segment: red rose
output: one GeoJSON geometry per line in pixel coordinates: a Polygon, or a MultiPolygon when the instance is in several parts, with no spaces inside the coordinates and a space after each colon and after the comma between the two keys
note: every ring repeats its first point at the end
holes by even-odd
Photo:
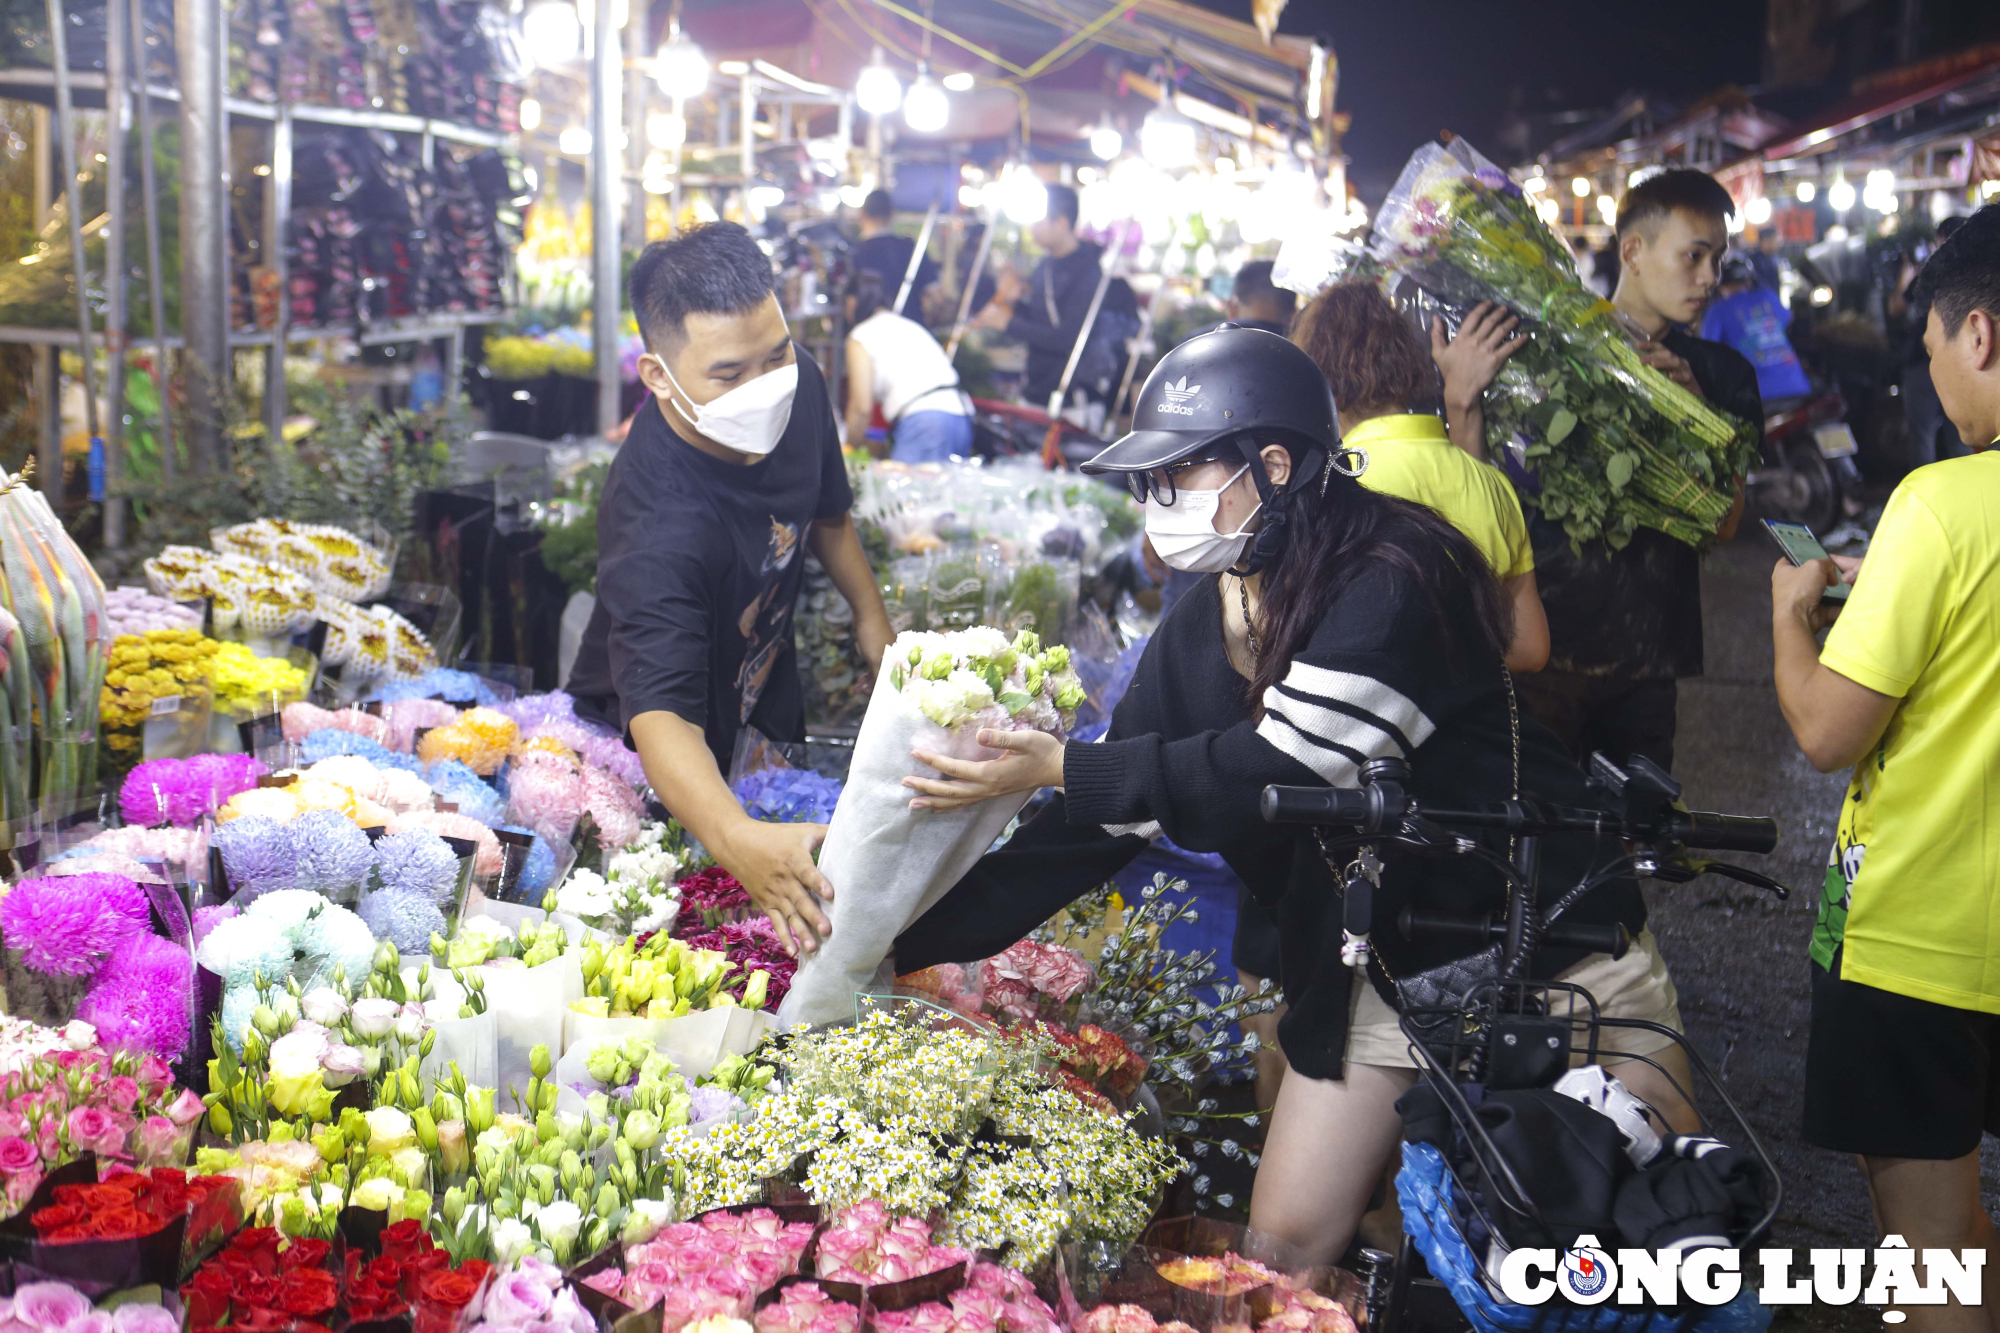
{"type": "Polygon", "coordinates": [[[217,1326],[228,1316],[230,1308],[230,1291],[227,1279],[219,1272],[205,1267],[193,1276],[187,1284],[181,1287],[180,1293],[190,1329],[203,1329],[217,1326]]]}
{"type": "Polygon", "coordinates": [[[420,1298],[422,1280],[428,1275],[449,1268],[449,1256],[442,1251],[434,1250],[414,1254],[402,1263],[403,1274],[401,1288],[405,1298],[414,1302],[420,1298]]]}
{"type": "Polygon", "coordinates": [[[241,1230],[231,1242],[227,1254],[238,1257],[252,1271],[267,1276],[277,1271],[280,1235],[275,1227],[255,1227],[241,1230]]]}
{"type": "Polygon", "coordinates": [[[426,1247],[429,1241],[428,1234],[416,1219],[406,1218],[387,1227],[382,1233],[381,1239],[383,1255],[399,1260],[426,1247]]]}
{"type": "Polygon", "coordinates": [[[279,1310],[259,1307],[233,1311],[231,1328],[246,1333],[283,1333],[291,1328],[293,1317],[279,1310]]]}
{"type": "Polygon", "coordinates": [[[478,1293],[484,1279],[484,1274],[476,1275],[463,1271],[438,1270],[424,1274],[419,1283],[419,1294],[424,1303],[455,1310],[467,1306],[478,1293]]]}
{"type": "Polygon", "coordinates": [[[293,1327],[293,1333],[332,1333],[328,1327],[319,1323],[307,1320],[298,1320],[293,1327]]]}
{"type": "Polygon", "coordinates": [[[272,1308],[278,1304],[281,1288],[279,1281],[271,1277],[253,1275],[239,1278],[231,1283],[231,1306],[238,1308],[272,1308]]]}
{"type": "Polygon", "coordinates": [[[58,1204],[39,1209],[31,1215],[31,1221],[37,1231],[44,1234],[75,1225],[87,1216],[86,1210],[78,1205],[68,1204],[58,1204]]]}
{"type": "Polygon", "coordinates": [[[145,1217],[136,1208],[128,1207],[108,1209],[94,1215],[89,1223],[92,1234],[97,1238],[111,1240],[131,1239],[159,1230],[163,1224],[157,1219],[145,1217]]]}
{"type": "Polygon", "coordinates": [[[299,1269],[286,1274],[280,1281],[279,1307],[295,1317],[309,1317],[322,1314],[333,1309],[338,1300],[338,1287],[332,1275],[317,1269],[299,1269]]]}
{"type": "Polygon", "coordinates": [[[492,1271],[493,1266],[485,1260],[477,1259],[469,1259],[460,1265],[457,1271],[471,1277],[480,1282],[484,1282],[492,1271]]]}
{"type": "Polygon", "coordinates": [[[325,1240],[310,1238],[295,1239],[279,1256],[280,1267],[288,1271],[306,1268],[321,1269],[332,1250],[331,1243],[325,1240]]]}
{"type": "Polygon", "coordinates": [[[351,1321],[362,1322],[385,1318],[400,1312],[406,1308],[406,1304],[397,1293],[365,1279],[350,1284],[346,1289],[343,1301],[351,1321]]]}

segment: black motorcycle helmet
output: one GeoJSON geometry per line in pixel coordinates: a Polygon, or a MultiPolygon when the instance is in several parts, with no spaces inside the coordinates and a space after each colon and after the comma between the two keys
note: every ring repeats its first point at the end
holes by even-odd
{"type": "MultiPolygon", "coordinates": [[[[1263,569],[1282,550],[1290,495],[1322,495],[1341,449],[1336,402],[1323,374],[1304,350],[1274,333],[1225,323],[1174,348],[1159,361],[1137,395],[1132,431],[1081,466],[1086,475],[1121,474],[1139,499],[1157,491],[1150,476],[1158,470],[1192,462],[1240,456],[1247,463],[1266,515],[1240,569],[1247,574],[1263,569]],[[1275,436],[1288,445],[1294,457],[1293,481],[1281,487],[1271,483],[1258,451],[1275,436]]],[[[1171,504],[1171,488],[1159,497],[1171,504]]]]}

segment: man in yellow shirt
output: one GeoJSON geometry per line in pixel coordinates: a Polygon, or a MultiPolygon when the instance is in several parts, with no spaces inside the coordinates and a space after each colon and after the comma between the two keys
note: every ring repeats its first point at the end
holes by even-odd
{"type": "MultiPolygon", "coordinates": [[[[1777,564],[1772,576],[1775,680],[1781,706],[1805,755],[1823,772],[1855,766],[1837,828],[1811,948],[1813,1008],[1807,1060],[1805,1138],[1862,1158],[1883,1233],[1901,1235],[1913,1249],[1982,1249],[2000,1244],[1980,1201],[1979,1147],[1983,1133],[2000,1131],[2000,765],[2000,714],[1992,695],[2000,648],[2000,453],[1983,453],[1919,468],[1893,494],[1844,609],[1817,652],[1813,635],[1831,616],[1821,597],[1854,563],[1777,564]]],[[[2000,207],[1988,207],[1936,251],[1917,280],[1931,304],[1924,340],[1940,401],[1964,439],[2000,442],[2000,207]]],[[[1992,1253],[1984,1277],[1987,1312],[1934,1305],[1911,1310],[1912,1330],[1983,1330],[2000,1297],[1992,1253]]]]}

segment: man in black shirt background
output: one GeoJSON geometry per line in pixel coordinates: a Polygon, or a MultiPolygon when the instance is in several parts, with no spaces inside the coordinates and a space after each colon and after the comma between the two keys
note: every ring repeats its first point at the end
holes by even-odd
{"type": "Polygon", "coordinates": [[[1287,337],[1296,311],[1296,295],[1290,291],[1276,287],[1272,281],[1274,263],[1268,259],[1245,263],[1237,272],[1226,308],[1227,319],[1243,327],[1261,329],[1287,337]]]}
{"type": "MultiPolygon", "coordinates": [[[[1656,530],[1641,527],[1626,546],[1613,553],[1600,540],[1573,551],[1568,535],[1524,495],[1541,594],[1550,629],[1551,653],[1547,669],[1518,679],[1521,700],[1582,761],[1596,749],[1619,761],[1636,752],[1671,767],[1677,718],[1677,678],[1702,674],[1703,650],[1698,551],[1656,530]]],[[[1753,366],[1739,351],[1687,334],[1718,285],[1734,204],[1726,190],[1705,172],[1683,169],[1661,172],[1627,191],[1616,224],[1619,276],[1612,303],[1649,336],[1639,347],[1643,360],[1724,412],[1762,427],[1762,404],[1753,366]]],[[[1722,540],[1732,537],[1742,509],[1740,478],[1737,500],[1719,530],[1722,540]]]]}
{"type": "MultiPolygon", "coordinates": [[[[916,243],[914,239],[893,233],[894,206],[889,191],[878,189],[866,195],[861,209],[859,226],[861,238],[852,252],[853,265],[859,272],[878,274],[886,297],[892,304],[901,290],[916,243]]],[[[920,323],[925,323],[923,303],[926,291],[939,277],[939,268],[927,254],[920,262],[909,294],[897,312],[920,323]]]]}
{"type": "MultiPolygon", "coordinates": [[[[1063,185],[1049,185],[1047,215],[1030,226],[1031,239],[1045,253],[1024,285],[1010,274],[1001,279],[996,297],[983,308],[974,323],[1027,344],[1025,402],[1044,407],[1056,389],[1089,313],[1105,260],[1103,245],[1076,236],[1080,200],[1075,190],[1063,185]]],[[[1071,384],[1100,399],[1108,399],[1124,366],[1125,339],[1137,330],[1137,300],[1123,279],[1113,279],[1107,287],[1104,302],[1071,384]]]]}
{"type": "Polygon", "coordinates": [[[793,947],[810,949],[829,924],[810,894],[833,896],[812,860],[826,826],[759,823],[747,815],[725,782],[740,735],[750,727],[780,742],[805,739],[803,696],[794,653],[792,622],[807,550],[817,558],[853,609],[857,639],[868,661],[876,665],[893,637],[876,583],[850,516],[852,503],[826,383],[817,365],[790,338],[768,258],[741,226],[717,222],[649,246],[631,270],[630,295],[647,348],[638,369],[649,393],[611,467],[600,504],[598,600],[569,682],[582,710],[603,714],[626,729],[660,801],[744,887],[793,947]]]}

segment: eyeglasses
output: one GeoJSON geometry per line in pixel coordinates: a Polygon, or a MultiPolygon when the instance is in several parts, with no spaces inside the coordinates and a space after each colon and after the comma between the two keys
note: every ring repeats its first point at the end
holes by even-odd
{"type": "Polygon", "coordinates": [[[1173,506],[1177,495],[1176,476],[1195,468],[1222,461],[1233,455],[1225,455],[1189,459],[1163,468],[1124,474],[1125,487],[1141,505],[1151,498],[1163,506],[1173,506]]]}

